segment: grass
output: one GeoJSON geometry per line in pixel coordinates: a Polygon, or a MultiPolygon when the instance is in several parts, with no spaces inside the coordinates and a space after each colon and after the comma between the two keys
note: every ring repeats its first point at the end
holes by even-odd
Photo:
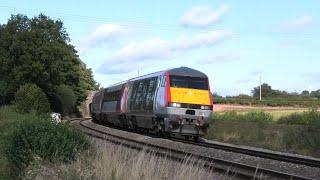
{"type": "Polygon", "coordinates": [[[257,112],[263,112],[268,114],[272,116],[273,121],[277,121],[278,120],[282,117],[284,117],[288,116],[292,114],[298,113],[302,113],[308,111],[308,109],[299,108],[293,109],[267,109],[256,107],[252,109],[232,109],[232,108],[225,110],[221,111],[217,111],[213,113],[216,114],[222,114],[232,111],[230,112],[234,112],[238,114],[246,114],[250,112],[256,111],[257,112]]]}
{"type": "Polygon", "coordinates": [[[13,111],[13,108],[8,106],[4,106],[0,107],[0,140],[1,138],[0,145],[0,179],[10,179],[9,172],[9,163],[5,155],[5,151],[4,149],[5,145],[5,141],[4,140],[8,134],[12,133],[12,124],[18,119],[24,118],[23,117],[23,115],[21,115],[13,111]]]}
{"type": "Polygon", "coordinates": [[[20,178],[21,173],[34,161],[38,159],[45,161],[54,163],[59,162],[70,162],[76,159],[79,154],[90,147],[89,141],[87,139],[83,134],[66,124],[56,124],[46,115],[37,115],[33,113],[20,114],[14,111],[12,106],[0,107],[0,137],[2,140],[0,144],[0,179],[13,179],[20,178]]]}
{"type": "Polygon", "coordinates": [[[98,151],[93,153],[89,151],[76,161],[70,164],[63,164],[57,165],[40,163],[30,167],[25,175],[26,179],[33,179],[36,177],[43,177],[43,179],[82,179],[84,180],[89,179],[124,180],[128,179],[135,180],[146,180],[150,179],[157,180],[172,179],[179,180],[208,179],[228,179],[227,176],[212,172],[206,171],[202,163],[198,161],[194,161],[191,157],[185,157],[184,162],[176,162],[164,157],[158,157],[152,152],[140,151],[129,149],[125,147],[117,145],[113,145],[100,140],[93,140],[98,147],[98,151]],[[54,171],[48,174],[49,169],[54,171]]]}
{"type": "Polygon", "coordinates": [[[11,107],[0,107],[0,138],[6,141],[1,141],[0,148],[0,179],[84,179],[103,179],[120,180],[131,179],[135,180],[154,179],[182,179],[221,179],[224,175],[206,171],[202,162],[197,161],[190,157],[185,157],[184,162],[177,162],[165,157],[159,157],[153,152],[139,151],[126,148],[121,146],[108,144],[101,140],[95,140],[93,144],[97,145],[79,154],[75,151],[71,151],[72,155],[68,153],[68,149],[72,150],[77,148],[64,148],[67,147],[78,147],[72,144],[73,141],[68,138],[69,134],[54,128],[60,127],[58,126],[51,127],[50,123],[44,121],[39,123],[34,124],[35,121],[41,121],[42,117],[39,117],[32,114],[19,114],[13,111],[11,107]],[[23,158],[26,156],[21,156],[21,152],[28,157],[32,157],[27,162],[18,176],[13,176],[9,173],[12,168],[12,157],[16,160],[18,156],[23,158]],[[12,143],[11,148],[14,156],[8,158],[8,143],[12,143]],[[28,121],[27,126],[21,121],[28,121]],[[75,160],[68,161],[68,157],[75,160]],[[60,135],[53,133],[59,131],[60,135]],[[29,156],[28,152],[31,152],[32,156],[29,156]],[[76,154],[78,158],[72,158],[76,154]],[[30,145],[27,149],[25,145],[30,145]],[[30,142],[25,144],[24,141],[30,142]],[[54,149],[55,145],[58,149],[54,149]]]}
{"type": "Polygon", "coordinates": [[[320,112],[313,109],[306,112],[296,113],[289,113],[289,115],[270,114],[269,112],[260,111],[238,112],[232,111],[215,113],[213,122],[207,133],[206,138],[229,143],[245,145],[264,148],[281,151],[290,152],[313,156],[320,157],[320,138],[318,137],[320,133],[320,112]]]}

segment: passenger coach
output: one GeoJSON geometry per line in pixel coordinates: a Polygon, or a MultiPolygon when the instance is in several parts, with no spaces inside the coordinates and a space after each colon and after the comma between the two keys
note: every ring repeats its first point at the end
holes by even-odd
{"type": "Polygon", "coordinates": [[[104,123],[108,123],[125,128],[139,130],[150,131],[169,137],[172,135],[184,136],[187,140],[192,137],[196,140],[205,133],[208,127],[212,111],[212,99],[208,77],[202,72],[186,67],[180,67],[150,74],[131,79],[126,81],[106,88],[101,90],[94,95],[90,110],[94,122],[104,123]]]}

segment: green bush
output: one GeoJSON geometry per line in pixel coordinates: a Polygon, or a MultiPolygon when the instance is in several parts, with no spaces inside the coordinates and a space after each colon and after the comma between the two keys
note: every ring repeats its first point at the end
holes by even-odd
{"type": "Polygon", "coordinates": [[[285,144],[288,151],[293,151],[297,149],[301,152],[300,153],[306,154],[310,155],[310,154],[316,157],[320,157],[320,140],[319,136],[320,132],[320,119],[318,116],[318,118],[310,120],[311,121],[307,124],[309,125],[299,126],[292,126],[286,133],[283,139],[284,143],[285,144]]]}
{"type": "Polygon", "coordinates": [[[214,120],[223,121],[232,121],[251,122],[271,122],[273,119],[271,115],[267,113],[260,111],[251,111],[247,113],[244,114],[238,113],[234,111],[231,111],[223,113],[218,113],[214,115],[214,120]]]}
{"type": "Polygon", "coordinates": [[[68,162],[74,160],[79,153],[89,148],[89,142],[87,138],[82,134],[78,131],[65,124],[56,124],[49,119],[44,119],[40,117],[36,116],[31,119],[19,121],[13,126],[13,131],[6,138],[5,149],[5,153],[8,160],[10,164],[10,168],[13,176],[18,175],[25,168],[36,158],[40,158],[52,162],[68,162]]]}
{"type": "Polygon", "coordinates": [[[314,123],[314,122],[319,120],[320,122],[320,111],[319,113],[316,109],[312,109],[307,112],[299,113],[294,113],[290,115],[281,117],[280,116],[279,120],[276,122],[280,124],[297,125],[309,125],[310,123],[314,123]]]}
{"type": "Polygon", "coordinates": [[[18,112],[23,113],[28,113],[32,111],[34,111],[39,114],[44,113],[50,112],[50,105],[47,98],[45,93],[43,92],[41,88],[34,84],[26,84],[21,86],[15,94],[15,98],[14,103],[18,112]]]}
{"type": "Polygon", "coordinates": [[[62,113],[64,115],[68,115],[74,111],[76,103],[76,97],[74,91],[68,86],[64,85],[60,85],[56,90],[55,94],[54,107],[55,111],[62,113]]]}

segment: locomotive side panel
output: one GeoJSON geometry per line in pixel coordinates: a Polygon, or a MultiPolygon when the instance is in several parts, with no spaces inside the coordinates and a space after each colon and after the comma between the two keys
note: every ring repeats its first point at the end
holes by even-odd
{"type": "Polygon", "coordinates": [[[103,92],[103,90],[99,90],[101,91],[96,92],[93,97],[91,105],[91,111],[92,117],[94,120],[94,121],[102,119],[100,117],[101,111],[101,107],[103,92]]]}
{"type": "Polygon", "coordinates": [[[138,127],[147,128],[151,128],[152,126],[152,121],[154,106],[154,98],[156,94],[156,91],[158,83],[158,77],[156,76],[154,77],[150,77],[143,79],[136,80],[130,83],[129,88],[129,92],[127,100],[127,108],[126,106],[127,117],[131,118],[135,118],[134,119],[135,122],[138,127]]]}
{"type": "Polygon", "coordinates": [[[102,112],[104,119],[106,122],[114,124],[119,125],[121,124],[119,118],[120,113],[121,115],[120,107],[121,109],[121,102],[123,90],[123,84],[119,84],[119,85],[107,88],[108,89],[105,89],[103,98],[102,103],[102,112]]]}

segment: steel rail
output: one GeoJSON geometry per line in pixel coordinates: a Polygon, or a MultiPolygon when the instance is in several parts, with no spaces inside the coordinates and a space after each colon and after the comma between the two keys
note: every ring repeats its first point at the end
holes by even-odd
{"type": "Polygon", "coordinates": [[[275,178],[297,180],[311,180],[312,178],[300,176],[298,175],[269,169],[255,166],[249,165],[243,163],[235,162],[218,158],[194,154],[173,148],[169,148],[132,139],[113,134],[90,127],[84,124],[83,122],[89,119],[83,119],[78,122],[82,128],[88,129],[93,132],[83,132],[91,136],[109,141],[114,143],[118,143],[134,149],[142,149],[142,147],[146,147],[157,150],[152,152],[156,152],[156,154],[168,157],[172,159],[183,160],[183,157],[190,156],[205,162],[205,167],[216,170],[223,171],[228,174],[236,175],[243,178],[248,178],[253,179],[257,177],[261,178],[261,174],[265,179],[275,178]],[[128,142],[136,144],[134,145],[128,143],[128,142]],[[119,139],[124,142],[120,143],[119,139]],[[99,136],[103,134],[105,136],[99,136]],[[104,137],[108,136],[112,138],[104,137]],[[99,133],[100,135],[94,134],[99,133]]]}
{"type": "Polygon", "coordinates": [[[305,165],[307,166],[320,168],[320,159],[309,157],[284,153],[275,152],[263,150],[259,150],[248,148],[230,145],[228,144],[222,144],[211,142],[197,142],[187,141],[180,139],[175,138],[176,141],[204,147],[223,150],[224,151],[239,153],[262,158],[266,159],[270,159],[285,162],[292,163],[300,165],[305,165]]]}

